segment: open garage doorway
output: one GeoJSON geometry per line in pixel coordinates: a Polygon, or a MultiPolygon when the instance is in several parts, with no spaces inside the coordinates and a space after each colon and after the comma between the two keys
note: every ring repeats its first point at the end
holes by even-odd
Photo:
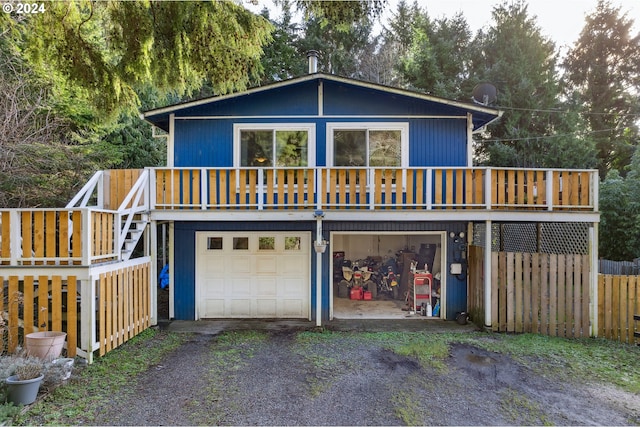
{"type": "Polygon", "coordinates": [[[382,232],[374,234],[370,232],[332,232],[330,238],[333,260],[330,267],[332,286],[330,317],[337,319],[425,319],[444,318],[444,304],[446,297],[446,275],[441,272],[446,263],[446,231],[431,232],[382,232]]]}

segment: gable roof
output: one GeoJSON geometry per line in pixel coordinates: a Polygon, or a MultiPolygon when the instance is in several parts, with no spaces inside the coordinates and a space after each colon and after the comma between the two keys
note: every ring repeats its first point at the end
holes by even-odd
{"type": "Polygon", "coordinates": [[[413,91],[332,75],[320,73],[314,73],[249,89],[245,91],[211,97],[180,103],[143,112],[141,118],[166,131],[169,131],[169,116],[182,111],[231,99],[263,92],[316,80],[321,81],[334,82],[355,87],[371,89],[382,92],[406,97],[429,104],[439,105],[458,112],[462,115],[469,113],[473,115],[474,130],[484,127],[500,117],[503,112],[497,109],[473,103],[469,103],[447,99],[413,91]]]}

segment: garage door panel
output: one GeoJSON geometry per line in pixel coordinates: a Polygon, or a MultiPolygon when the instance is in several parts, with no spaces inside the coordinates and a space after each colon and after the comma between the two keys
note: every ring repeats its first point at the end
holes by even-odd
{"type": "Polygon", "coordinates": [[[301,297],[301,298],[307,294],[308,294],[306,288],[302,287],[300,278],[282,278],[279,280],[280,288],[280,295],[292,297],[292,296],[301,297]]]}
{"type": "Polygon", "coordinates": [[[300,276],[302,271],[308,262],[305,262],[307,257],[300,255],[292,255],[287,254],[288,256],[283,256],[277,259],[277,269],[280,275],[295,275],[300,276]]]}
{"type": "Polygon", "coordinates": [[[311,257],[310,236],[306,233],[287,233],[281,232],[269,233],[276,238],[273,250],[260,249],[259,238],[266,236],[264,232],[249,233],[219,232],[198,232],[197,236],[196,273],[197,317],[202,318],[222,317],[235,318],[308,318],[310,310],[310,267],[311,257]],[[233,249],[233,238],[248,239],[248,250],[233,249]],[[223,244],[221,249],[210,244],[209,238],[213,239],[223,237],[223,244]],[[292,245],[291,237],[299,238],[300,246],[292,245]]]}
{"type": "Polygon", "coordinates": [[[277,299],[268,299],[260,298],[256,300],[256,317],[271,317],[273,318],[278,317],[277,312],[277,299]]]}
{"type": "Polygon", "coordinates": [[[202,318],[218,318],[225,317],[225,313],[224,310],[225,304],[224,300],[220,299],[206,299],[206,297],[200,305],[202,312],[198,314],[202,318]]]}
{"type": "Polygon", "coordinates": [[[237,296],[248,296],[252,295],[252,282],[251,278],[247,278],[239,277],[240,278],[235,278],[230,281],[230,285],[228,289],[226,289],[226,294],[232,297],[237,296]]]}
{"type": "Polygon", "coordinates": [[[202,286],[202,293],[203,297],[220,295],[224,293],[225,289],[225,280],[221,278],[208,278],[204,280],[204,286],[202,286]]]}
{"type": "Polygon", "coordinates": [[[251,303],[252,303],[251,299],[235,299],[228,301],[226,305],[228,309],[228,314],[233,317],[251,317],[251,303]]]}
{"type": "Polygon", "coordinates": [[[256,268],[255,272],[261,275],[276,274],[278,271],[278,265],[277,258],[279,257],[274,256],[270,256],[258,255],[256,258],[256,268]]]}
{"type": "Polygon", "coordinates": [[[252,259],[248,256],[242,256],[232,255],[226,259],[230,264],[230,274],[247,274],[251,273],[251,263],[252,259]]]}
{"type": "Polygon", "coordinates": [[[303,317],[303,302],[298,299],[285,299],[281,301],[281,310],[280,317],[303,317]]]}
{"type": "Polygon", "coordinates": [[[255,291],[256,296],[274,296],[274,297],[278,295],[278,280],[275,278],[256,278],[255,283],[256,286],[255,291]]]}

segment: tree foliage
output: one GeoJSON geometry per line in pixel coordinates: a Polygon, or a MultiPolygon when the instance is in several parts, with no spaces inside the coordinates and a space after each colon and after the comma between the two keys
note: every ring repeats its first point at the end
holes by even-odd
{"type": "Polygon", "coordinates": [[[612,169],[616,169],[623,175],[638,142],[639,129],[637,120],[640,110],[640,34],[632,35],[634,21],[621,13],[621,9],[612,6],[608,1],[599,0],[595,13],[586,17],[586,23],[577,41],[568,54],[563,64],[566,71],[566,81],[582,110],[592,138],[596,141],[598,156],[598,166],[603,177],[612,169]]]}
{"type": "Polygon", "coordinates": [[[599,255],[603,258],[613,260],[630,260],[640,257],[640,149],[636,148],[627,176],[623,177],[614,169],[608,172],[606,179],[600,184],[600,207],[601,211],[599,241],[599,255]]]}
{"type": "Polygon", "coordinates": [[[462,83],[467,79],[468,47],[471,37],[471,32],[463,15],[459,14],[450,19],[444,17],[432,21],[426,12],[419,14],[412,19],[414,23],[413,32],[409,46],[406,53],[401,62],[400,67],[405,81],[410,86],[438,96],[454,99],[462,98],[462,83]]]}
{"type": "MultiPolygon", "coordinates": [[[[59,104],[72,105],[73,99],[53,98],[54,89],[51,83],[38,77],[7,43],[0,42],[0,92],[4,95],[0,100],[0,183],[0,207],[60,206],[72,197],[75,186],[85,181],[87,176],[111,160],[110,153],[97,144],[96,135],[100,129],[96,127],[89,128],[73,121],[69,116],[61,113],[59,104]]],[[[74,111],[76,120],[83,109],[82,103],[78,102],[74,111]]]]}
{"type": "Polygon", "coordinates": [[[479,141],[476,154],[479,162],[497,166],[538,167],[580,166],[585,167],[590,165],[593,155],[590,141],[578,136],[576,116],[561,100],[561,89],[557,67],[557,55],[554,43],[543,35],[534,18],[529,15],[527,5],[522,0],[496,6],[492,13],[494,23],[488,30],[479,32],[471,46],[470,75],[465,91],[470,94],[472,85],[482,82],[491,82],[498,87],[498,107],[505,111],[503,116],[491,129],[489,135],[479,141]],[[554,153],[567,151],[573,153],[563,159],[580,159],[584,162],[561,165],[554,153]]]}
{"type": "Polygon", "coordinates": [[[15,41],[19,39],[26,57],[42,75],[57,75],[66,84],[78,87],[100,112],[115,117],[125,109],[134,110],[140,105],[136,90],[142,84],[151,84],[160,91],[188,94],[201,86],[204,80],[210,79],[217,94],[244,88],[252,82],[258,82],[261,70],[260,59],[263,44],[269,41],[272,27],[268,21],[251,13],[236,3],[229,1],[104,1],[73,0],[47,2],[46,13],[35,14],[23,20],[15,19],[12,26],[15,41]]]}

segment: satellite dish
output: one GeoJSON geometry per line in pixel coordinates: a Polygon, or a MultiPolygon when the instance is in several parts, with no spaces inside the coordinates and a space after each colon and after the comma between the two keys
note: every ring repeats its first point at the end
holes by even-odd
{"type": "Polygon", "coordinates": [[[472,92],[472,97],[474,102],[481,104],[486,106],[493,103],[497,100],[497,90],[495,86],[489,83],[482,83],[475,86],[472,92]]]}

